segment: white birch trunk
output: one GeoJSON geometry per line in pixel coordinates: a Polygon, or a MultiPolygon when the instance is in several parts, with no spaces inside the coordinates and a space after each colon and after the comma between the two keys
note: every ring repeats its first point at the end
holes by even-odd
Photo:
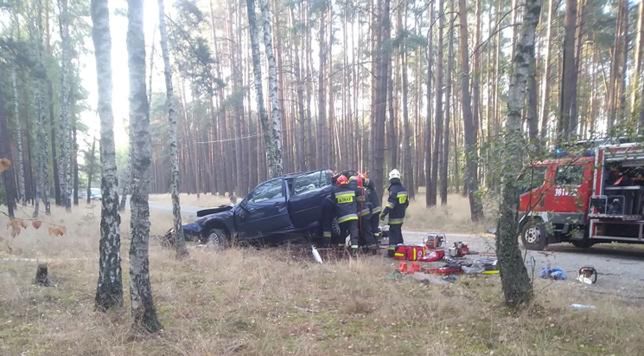
{"type": "Polygon", "coordinates": [[[505,130],[504,157],[502,170],[503,198],[501,202],[496,245],[500,268],[503,291],[506,303],[514,306],[528,302],[532,296],[532,287],[519,249],[517,236],[518,232],[515,216],[518,198],[518,188],[517,179],[522,167],[522,159],[526,144],[523,138],[522,127],[522,111],[524,107],[528,80],[535,68],[531,64],[535,54],[535,34],[541,7],[541,0],[527,0],[525,16],[513,61],[513,69],[508,96],[507,111],[507,118],[505,130]]]}
{"type": "Polygon", "coordinates": [[[98,111],[100,119],[100,125],[101,141],[100,146],[101,156],[101,179],[102,201],[99,252],[99,275],[95,300],[97,309],[104,310],[122,306],[123,302],[122,276],[120,250],[120,218],[118,210],[118,185],[113,128],[114,124],[112,108],[112,90],[111,39],[109,21],[109,12],[107,0],[92,0],[91,13],[93,24],[93,29],[92,33],[95,50],[98,88],[98,111]]]}
{"type": "Polygon", "coordinates": [[[271,14],[268,0],[261,0],[261,9],[263,20],[263,27],[265,50],[269,71],[269,94],[271,107],[270,141],[268,142],[269,148],[269,164],[271,168],[271,177],[282,175],[283,171],[281,134],[282,111],[280,105],[276,62],[273,49],[272,41],[271,14]]]}
{"type": "Polygon", "coordinates": [[[179,167],[177,147],[177,125],[176,102],[174,96],[171,65],[168,46],[168,39],[165,20],[164,0],[158,0],[159,20],[159,27],[162,55],[164,66],[164,73],[166,89],[166,103],[169,124],[168,131],[170,151],[170,165],[171,170],[170,189],[172,201],[173,213],[173,222],[175,234],[175,245],[177,257],[183,257],[189,254],[186,247],[184,235],[182,227],[180,202],[179,195],[179,186],[180,182],[179,167]]]}
{"type": "Polygon", "coordinates": [[[131,137],[130,148],[132,152],[132,164],[131,173],[132,177],[130,205],[131,209],[131,241],[129,254],[130,258],[130,291],[131,309],[135,328],[149,332],[158,332],[161,328],[153,302],[149,271],[149,239],[150,225],[148,196],[149,198],[149,169],[151,161],[151,139],[149,131],[149,107],[146,88],[145,44],[143,26],[143,0],[128,0],[128,23],[127,42],[130,91],[129,93],[131,137]]]}

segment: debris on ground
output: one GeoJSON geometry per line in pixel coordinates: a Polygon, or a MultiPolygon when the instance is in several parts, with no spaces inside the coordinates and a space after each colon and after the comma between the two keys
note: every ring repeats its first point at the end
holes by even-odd
{"type": "Polygon", "coordinates": [[[573,304],[570,305],[570,307],[577,310],[590,309],[595,309],[597,308],[593,305],[590,305],[573,303],[573,304]]]}
{"type": "Polygon", "coordinates": [[[565,272],[562,268],[558,267],[551,268],[549,267],[544,267],[540,272],[540,278],[544,279],[561,280],[566,280],[567,276],[565,272]]]}
{"type": "Polygon", "coordinates": [[[579,269],[577,280],[585,284],[595,284],[597,281],[598,274],[595,268],[591,266],[584,266],[579,269]]]}

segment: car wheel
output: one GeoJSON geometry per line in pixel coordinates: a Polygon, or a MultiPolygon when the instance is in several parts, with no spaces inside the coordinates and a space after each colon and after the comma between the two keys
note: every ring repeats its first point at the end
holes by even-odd
{"type": "Polygon", "coordinates": [[[215,228],[208,231],[206,236],[205,243],[214,247],[218,249],[224,249],[229,247],[229,238],[225,230],[215,228]]]}
{"type": "Polygon", "coordinates": [[[546,231],[544,223],[539,220],[534,220],[534,219],[527,222],[523,227],[521,232],[521,236],[522,242],[525,248],[529,250],[543,250],[546,246],[548,241],[548,237],[546,231]]]}

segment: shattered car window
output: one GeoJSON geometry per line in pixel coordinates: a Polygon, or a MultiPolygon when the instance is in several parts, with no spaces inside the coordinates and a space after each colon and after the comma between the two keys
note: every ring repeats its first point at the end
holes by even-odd
{"type": "Polygon", "coordinates": [[[250,199],[251,202],[256,203],[268,201],[275,201],[284,200],[284,193],[282,187],[282,180],[273,180],[260,185],[254,190],[250,199]]]}
{"type": "Polygon", "coordinates": [[[318,171],[295,178],[293,185],[293,191],[295,195],[301,194],[321,188],[325,186],[324,180],[322,176],[323,172],[318,171]]]}

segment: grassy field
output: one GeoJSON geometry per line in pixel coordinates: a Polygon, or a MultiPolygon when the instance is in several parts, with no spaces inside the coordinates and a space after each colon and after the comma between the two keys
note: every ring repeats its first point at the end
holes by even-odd
{"type": "MultiPolygon", "coordinates": [[[[123,309],[105,314],[93,311],[93,301],[97,272],[99,206],[87,207],[83,205],[70,214],[57,210],[37,231],[31,226],[12,239],[5,228],[6,219],[0,219],[0,335],[0,354],[185,355],[239,355],[420,354],[490,354],[517,355],[568,354],[636,355],[644,350],[643,305],[621,300],[614,296],[590,294],[574,282],[535,282],[536,300],[523,311],[515,312],[502,306],[498,277],[460,278],[454,285],[422,284],[409,278],[400,279],[393,273],[395,263],[379,256],[335,260],[323,265],[316,264],[287,249],[234,249],[218,251],[190,245],[190,259],[176,262],[173,252],[162,248],[154,238],[150,245],[152,285],[157,308],[164,330],[159,335],[140,337],[130,333],[129,299],[123,309]],[[48,263],[54,287],[36,287],[32,282],[38,261],[48,263]],[[52,223],[65,226],[67,231],[63,237],[48,237],[47,226],[52,223]],[[570,308],[571,303],[593,304],[596,309],[576,310],[570,308]]],[[[152,232],[161,235],[168,227],[170,213],[153,213],[152,232]]],[[[124,285],[128,286],[127,235],[128,221],[125,215],[122,222],[124,285]]]]}

